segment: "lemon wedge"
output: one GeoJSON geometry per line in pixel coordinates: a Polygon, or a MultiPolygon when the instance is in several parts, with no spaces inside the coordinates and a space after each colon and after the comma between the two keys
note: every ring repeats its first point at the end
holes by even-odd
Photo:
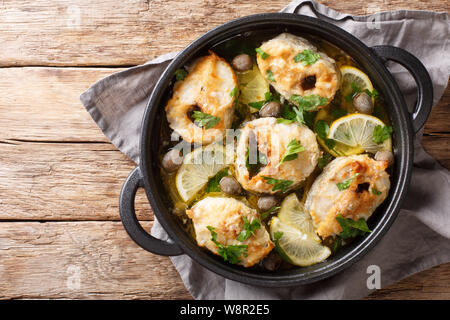
{"type": "Polygon", "coordinates": [[[373,116],[356,113],[339,118],[332,123],[329,129],[328,138],[336,141],[350,148],[345,153],[345,155],[366,152],[375,153],[381,150],[392,151],[392,138],[390,137],[379,144],[375,143],[373,140],[373,135],[375,127],[378,126],[384,127],[385,125],[381,120],[373,116]]]}
{"type": "Polygon", "coordinates": [[[309,213],[305,209],[302,203],[298,199],[295,193],[292,193],[284,199],[282,203],[279,211],[278,216],[281,222],[285,223],[297,228],[303,232],[308,234],[317,241],[320,241],[320,238],[315,234],[312,219],[309,213]]]}
{"type": "MultiPolygon", "coordinates": [[[[342,84],[340,90],[342,98],[342,105],[345,106],[348,111],[353,112],[355,111],[351,99],[349,102],[345,97],[351,97],[354,92],[354,88],[358,88],[362,92],[366,90],[373,91],[373,86],[368,76],[362,71],[355,67],[351,66],[341,66],[340,70],[342,77],[342,84]]],[[[375,102],[373,96],[372,98],[372,104],[376,103],[375,102]]]]}
{"type": "MultiPolygon", "coordinates": [[[[240,91],[239,102],[245,105],[256,102],[263,101],[265,100],[265,94],[270,91],[269,85],[268,83],[259,70],[255,63],[250,70],[243,72],[238,72],[237,74],[239,85],[240,91]]],[[[250,111],[253,113],[259,110],[251,107],[250,106],[250,111]]]]}
{"type": "Polygon", "coordinates": [[[274,217],[271,222],[270,227],[270,233],[275,242],[277,250],[282,258],[295,265],[306,267],[323,261],[330,256],[331,250],[312,237],[311,234],[303,232],[291,225],[283,222],[278,218],[274,217]]]}
{"type": "Polygon", "coordinates": [[[211,144],[205,147],[200,147],[191,152],[183,159],[183,163],[177,173],[175,180],[176,187],[179,194],[183,201],[188,202],[208,183],[209,179],[215,176],[220,171],[231,164],[233,160],[233,156],[232,152],[227,152],[227,148],[219,144],[211,144]]]}

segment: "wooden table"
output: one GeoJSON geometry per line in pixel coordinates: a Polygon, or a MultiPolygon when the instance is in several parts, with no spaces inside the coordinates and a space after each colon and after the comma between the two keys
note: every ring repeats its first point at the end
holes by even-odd
{"type": "MultiPolygon", "coordinates": [[[[279,11],[289,0],[212,0],[206,1],[122,0],[76,1],[62,0],[0,1],[0,4],[0,148],[0,298],[111,298],[192,299],[168,258],[151,254],[139,248],[128,238],[119,220],[118,197],[122,183],[134,165],[106,139],[79,102],[79,96],[89,85],[110,74],[144,62],[169,51],[179,50],[206,31],[231,19],[250,14],[279,11]]],[[[420,273],[372,294],[368,299],[433,298],[450,298],[450,263],[420,273]]],[[[450,168],[450,114],[449,110],[450,94],[448,89],[426,124],[424,147],[445,167],[450,168]]],[[[320,1],[334,9],[357,14],[402,8],[448,11],[448,1],[401,0],[349,1],[320,1]]],[[[138,215],[144,227],[150,229],[154,217],[142,190],[137,200],[138,215]]]]}

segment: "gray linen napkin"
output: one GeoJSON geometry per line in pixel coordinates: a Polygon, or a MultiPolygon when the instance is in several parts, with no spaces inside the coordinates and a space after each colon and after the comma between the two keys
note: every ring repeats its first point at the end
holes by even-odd
{"type": "MultiPolygon", "coordinates": [[[[367,285],[373,266],[379,267],[382,287],[415,273],[450,260],[450,174],[426,153],[420,145],[420,133],[415,142],[415,156],[412,180],[405,204],[393,226],[376,247],[357,263],[335,276],[313,284],[289,288],[271,289],[246,285],[225,279],[205,269],[185,255],[170,257],[189,292],[197,299],[357,299],[367,296],[374,288],[367,285]]],[[[293,1],[281,11],[313,16],[329,21],[350,32],[369,46],[387,44],[404,48],[418,57],[428,69],[434,85],[434,102],[438,102],[446,87],[450,71],[450,56],[447,44],[450,37],[449,14],[420,11],[405,11],[383,12],[365,16],[355,16],[339,13],[314,1],[293,1]]],[[[94,120],[116,147],[137,163],[139,162],[139,136],[141,121],[147,100],[159,76],[176,53],[170,53],[144,64],[110,76],[91,86],[80,98],[83,104],[94,120]]],[[[416,97],[415,85],[410,75],[401,67],[391,64],[389,68],[398,82],[410,107],[416,97]]],[[[151,233],[160,239],[168,239],[167,234],[156,220],[151,233]]]]}

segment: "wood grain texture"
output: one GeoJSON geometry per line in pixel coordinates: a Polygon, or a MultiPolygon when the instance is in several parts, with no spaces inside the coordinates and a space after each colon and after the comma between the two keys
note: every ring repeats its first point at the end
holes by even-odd
{"type": "MultiPolygon", "coordinates": [[[[0,299],[56,298],[99,299],[191,299],[169,258],[151,254],[137,247],[124,230],[120,222],[57,222],[50,223],[28,222],[2,222],[0,231],[0,299]]],[[[143,227],[148,230],[152,227],[150,222],[144,222],[143,227]]]]}
{"type": "MultiPolygon", "coordinates": [[[[117,65],[133,65],[145,62],[161,54],[184,48],[187,44],[207,31],[230,20],[247,15],[281,10],[289,1],[283,0],[190,0],[188,5],[185,0],[124,0],[120,1],[110,0],[101,0],[93,2],[88,0],[53,0],[50,6],[48,0],[11,0],[0,2],[0,42],[3,48],[0,52],[0,65],[9,66],[51,65],[56,66],[117,65]]],[[[327,0],[320,2],[334,9],[349,13],[362,15],[386,10],[407,9],[446,11],[448,7],[447,0],[429,1],[420,0],[406,1],[402,0],[344,1],[327,0]]]]}
{"type": "MultiPolygon", "coordinates": [[[[78,101],[79,94],[99,79],[121,69],[116,67],[140,64],[164,53],[181,49],[203,33],[231,19],[255,13],[279,11],[289,0],[199,0],[181,1],[148,0],[98,1],[42,0],[28,1],[0,1],[0,68],[0,85],[0,189],[0,284],[0,298],[121,298],[176,299],[191,298],[168,258],[150,254],[139,248],[127,236],[118,220],[118,197],[122,183],[134,164],[109,143],[78,101]],[[74,289],[69,279],[78,269],[80,273],[80,289],[74,289]],[[25,68],[19,66],[50,66],[25,68]]],[[[415,275],[370,295],[368,299],[424,299],[431,298],[450,299],[450,264],[445,264],[415,275]]],[[[450,93],[448,89],[425,126],[424,146],[427,151],[446,167],[450,169],[450,93]]],[[[354,14],[366,14],[386,10],[406,9],[448,11],[449,1],[402,0],[346,1],[327,0],[320,2],[334,9],[354,14]]],[[[139,191],[136,203],[139,218],[148,231],[154,217],[144,193],[139,191]]]]}

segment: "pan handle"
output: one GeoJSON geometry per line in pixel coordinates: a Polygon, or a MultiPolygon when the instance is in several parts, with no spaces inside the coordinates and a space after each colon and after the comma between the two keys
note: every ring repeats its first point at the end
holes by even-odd
{"type": "Polygon", "coordinates": [[[433,103],[433,88],[431,79],[424,65],[414,55],[403,49],[393,46],[384,45],[380,46],[376,46],[372,47],[376,54],[385,61],[390,60],[397,62],[408,70],[414,78],[418,88],[418,97],[415,109],[411,116],[414,133],[417,133],[424,125],[431,111],[433,103]]]}
{"type": "Polygon", "coordinates": [[[181,248],[175,244],[160,240],[152,236],[144,230],[137,219],[134,204],[137,191],[139,187],[143,187],[143,181],[139,167],[136,167],[130,174],[124,184],[121,191],[119,203],[121,221],[128,234],[134,242],[146,250],[155,254],[169,256],[174,256],[184,254],[181,248]]]}

